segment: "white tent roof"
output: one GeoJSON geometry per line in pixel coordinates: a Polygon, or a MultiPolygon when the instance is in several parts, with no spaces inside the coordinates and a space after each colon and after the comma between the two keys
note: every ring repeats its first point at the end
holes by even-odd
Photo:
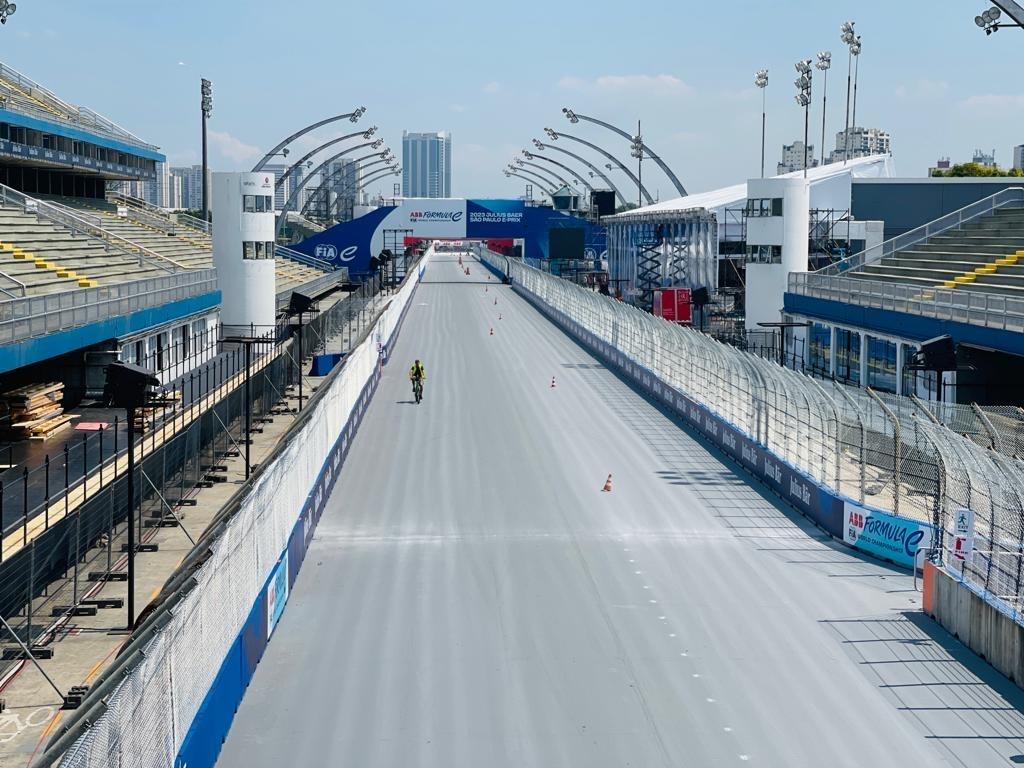
{"type": "MultiPolygon", "coordinates": [[[[720,211],[726,208],[734,208],[747,199],[747,182],[705,192],[689,195],[630,210],[614,216],[605,217],[605,220],[613,220],[618,216],[626,217],[649,213],[686,211],[702,208],[711,211],[720,211]]],[[[836,178],[847,173],[856,178],[889,178],[894,176],[892,158],[886,154],[851,159],[847,164],[833,163],[809,169],[807,175],[811,185],[836,178]]],[[[801,170],[774,177],[772,178],[795,178],[804,175],[801,170]]]]}

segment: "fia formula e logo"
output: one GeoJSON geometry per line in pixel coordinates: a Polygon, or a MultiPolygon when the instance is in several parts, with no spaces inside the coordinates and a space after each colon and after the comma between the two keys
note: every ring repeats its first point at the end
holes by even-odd
{"type": "Polygon", "coordinates": [[[343,249],[339,254],[337,248],[332,244],[322,244],[315,246],[314,253],[315,257],[324,261],[334,261],[336,258],[343,262],[353,261],[358,250],[358,246],[349,246],[343,249]]]}

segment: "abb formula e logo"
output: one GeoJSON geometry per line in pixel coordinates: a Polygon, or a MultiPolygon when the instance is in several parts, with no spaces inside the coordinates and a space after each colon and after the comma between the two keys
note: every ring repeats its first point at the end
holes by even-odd
{"type": "Polygon", "coordinates": [[[464,211],[410,211],[410,220],[412,223],[423,222],[434,222],[445,221],[458,222],[462,220],[464,211]]]}
{"type": "Polygon", "coordinates": [[[315,246],[314,255],[317,259],[330,262],[337,259],[343,262],[348,262],[353,260],[358,250],[358,246],[355,245],[349,246],[341,250],[340,255],[336,246],[332,244],[320,244],[315,246]]]}

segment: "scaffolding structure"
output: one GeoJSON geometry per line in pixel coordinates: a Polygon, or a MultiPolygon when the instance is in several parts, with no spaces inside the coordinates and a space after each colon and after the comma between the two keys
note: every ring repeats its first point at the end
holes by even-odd
{"type": "Polygon", "coordinates": [[[653,302],[653,292],[657,289],[670,287],[705,288],[714,293],[718,285],[718,224],[715,214],[703,208],[691,210],[622,214],[607,220],[609,269],[611,281],[622,289],[624,295],[649,311],[653,302]]]}

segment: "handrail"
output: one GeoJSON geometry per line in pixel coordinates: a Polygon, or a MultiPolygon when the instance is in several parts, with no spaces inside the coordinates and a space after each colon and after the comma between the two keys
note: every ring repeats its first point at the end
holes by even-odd
{"type": "Polygon", "coordinates": [[[72,233],[81,234],[104,241],[118,250],[137,258],[140,267],[146,259],[155,263],[152,265],[167,272],[188,270],[185,266],[170,258],[157,253],[90,222],[76,213],[71,213],[69,209],[31,197],[0,183],[0,200],[10,200],[22,206],[23,210],[69,229],[72,233]],[[162,262],[172,264],[175,270],[165,266],[162,262]]]}
{"type": "Polygon", "coordinates": [[[1016,203],[1024,207],[1024,187],[1007,187],[992,195],[977,201],[882,243],[850,256],[816,271],[810,274],[831,275],[842,274],[874,262],[952,229],[961,227],[965,223],[998,209],[1016,203]]]}
{"type": "MultiPolygon", "coordinates": [[[[51,101],[55,106],[55,112],[25,104],[25,110],[40,113],[46,120],[81,126],[90,126],[105,132],[106,136],[145,149],[156,150],[157,146],[146,142],[110,120],[87,108],[69,104],[44,87],[17,71],[0,62],[0,78],[20,89],[28,89],[29,98],[41,101],[51,101]],[[60,110],[65,111],[64,115],[59,114],[60,110]]],[[[11,111],[23,111],[19,108],[11,111]]]]}
{"type": "Polygon", "coordinates": [[[181,223],[190,228],[204,233],[210,236],[211,232],[211,223],[198,218],[186,213],[179,212],[173,214],[175,221],[181,223]]]}
{"type": "MultiPolygon", "coordinates": [[[[4,272],[0,272],[0,276],[16,284],[20,287],[20,297],[25,297],[27,294],[27,285],[23,282],[12,276],[4,272]]],[[[0,292],[12,298],[20,298],[3,287],[0,287],[0,292]]]]}
{"type": "Polygon", "coordinates": [[[789,273],[787,291],[791,294],[937,319],[1005,330],[1024,332],[1024,298],[988,292],[947,289],[937,286],[924,287],[862,278],[855,273],[848,275],[831,275],[814,273],[789,273]]]}
{"type": "Polygon", "coordinates": [[[160,219],[164,225],[180,224],[188,228],[202,232],[209,235],[211,231],[210,223],[203,220],[182,212],[173,213],[142,199],[130,195],[119,189],[108,189],[108,198],[112,196],[116,200],[122,201],[127,207],[144,211],[153,217],[160,219]]]}
{"type": "Polygon", "coordinates": [[[217,290],[217,277],[215,268],[193,270],[90,288],[82,288],[54,293],[13,298],[0,302],[0,345],[6,345],[119,316],[212,292],[217,290]]]}
{"type": "Polygon", "coordinates": [[[283,258],[327,272],[332,272],[337,270],[337,266],[332,263],[305,254],[282,245],[275,245],[275,257],[283,258]]]}

